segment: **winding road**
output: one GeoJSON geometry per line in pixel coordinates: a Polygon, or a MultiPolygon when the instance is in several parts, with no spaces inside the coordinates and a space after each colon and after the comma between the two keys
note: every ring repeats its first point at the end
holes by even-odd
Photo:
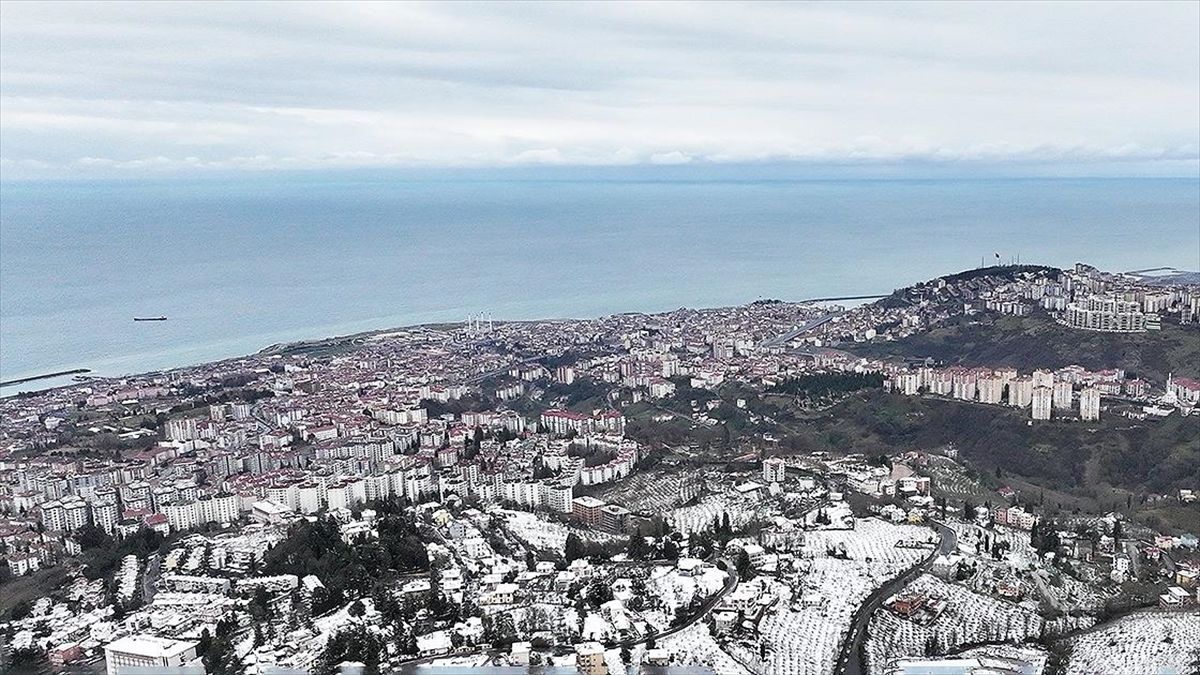
{"type": "Polygon", "coordinates": [[[834,670],[834,675],[859,675],[866,672],[861,658],[863,651],[862,647],[867,637],[867,628],[871,617],[884,601],[896,593],[915,578],[928,570],[939,555],[947,555],[957,551],[957,536],[954,530],[940,523],[934,522],[935,527],[939,530],[940,540],[938,547],[924,560],[883,585],[867,597],[856,613],[850,628],[842,644],[834,670]]]}

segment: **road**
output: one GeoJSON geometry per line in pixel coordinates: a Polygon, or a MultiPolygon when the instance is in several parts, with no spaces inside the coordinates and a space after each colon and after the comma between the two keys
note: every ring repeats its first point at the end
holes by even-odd
{"type": "Polygon", "coordinates": [[[738,582],[738,576],[735,565],[730,560],[722,559],[725,563],[727,572],[727,580],[723,589],[703,603],[698,612],[691,618],[680,625],[669,629],[660,633],[656,633],[611,644],[607,648],[623,648],[645,643],[652,639],[657,641],[675,634],[688,628],[702,619],[718,605],[723,598],[736,589],[738,582]]]}
{"type": "Polygon", "coordinates": [[[924,560],[897,577],[886,583],[867,597],[856,613],[850,628],[839,651],[839,655],[833,671],[835,675],[856,675],[866,672],[861,657],[870,618],[886,599],[893,595],[919,575],[927,571],[939,555],[948,555],[957,551],[957,536],[952,529],[940,523],[934,522],[941,536],[939,546],[924,560]]]}
{"type": "Polygon", "coordinates": [[[1137,542],[1133,540],[1126,540],[1125,545],[1126,551],[1131,561],[1131,570],[1134,579],[1142,580],[1140,558],[1137,542]]]}
{"type": "Polygon", "coordinates": [[[497,369],[476,375],[464,380],[464,384],[473,384],[501,374],[506,373],[511,369],[542,360],[543,356],[531,357],[509,364],[497,369]]]}
{"type": "Polygon", "coordinates": [[[142,576],[142,596],[145,604],[149,604],[153,601],[156,590],[156,583],[160,573],[161,559],[157,552],[148,558],[146,566],[142,576]]]}
{"type": "Polygon", "coordinates": [[[784,344],[798,336],[812,330],[829,321],[839,314],[836,313],[829,313],[812,320],[797,328],[764,341],[758,345],[762,349],[784,344]]]}

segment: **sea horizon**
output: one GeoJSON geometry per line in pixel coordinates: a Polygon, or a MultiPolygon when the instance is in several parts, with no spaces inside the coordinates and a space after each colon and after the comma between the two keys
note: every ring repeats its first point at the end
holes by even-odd
{"type": "MultiPolygon", "coordinates": [[[[507,321],[580,319],[619,313],[730,306],[770,298],[793,302],[816,297],[875,294],[994,261],[994,251],[1015,262],[1065,267],[1080,261],[1118,272],[1153,267],[1200,268],[1200,181],[1190,178],[918,177],[679,179],[670,180],[502,178],[443,181],[308,175],[251,179],[3,182],[1,261],[0,381],[80,368],[108,377],[184,367],[252,354],[273,344],[313,340],[434,323],[457,323],[476,313],[507,321]],[[161,316],[168,321],[133,323],[133,316],[161,316]]],[[[53,379],[4,387],[4,393],[55,386],[53,379]]]]}

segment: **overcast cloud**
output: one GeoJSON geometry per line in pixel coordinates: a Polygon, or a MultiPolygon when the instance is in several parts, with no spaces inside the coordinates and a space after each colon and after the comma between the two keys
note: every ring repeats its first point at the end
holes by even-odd
{"type": "Polygon", "coordinates": [[[681,164],[776,161],[829,162],[1062,163],[1077,166],[1115,162],[1195,176],[1200,162],[1200,2],[1071,3],[807,4],[630,3],[592,4],[163,3],[99,4],[3,2],[0,6],[0,160],[5,179],[47,175],[142,175],[155,172],[325,167],[681,164]]]}

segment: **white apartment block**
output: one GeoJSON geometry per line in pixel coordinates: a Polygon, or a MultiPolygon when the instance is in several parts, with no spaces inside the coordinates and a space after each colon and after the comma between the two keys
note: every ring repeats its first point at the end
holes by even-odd
{"type": "Polygon", "coordinates": [[[1051,420],[1053,396],[1052,388],[1045,386],[1040,386],[1035,388],[1033,392],[1031,405],[1032,409],[1032,418],[1036,420],[1051,420]]]}
{"type": "Polygon", "coordinates": [[[763,479],[768,485],[772,483],[784,483],[786,475],[786,462],[783,458],[775,457],[763,460],[762,473],[763,479]]]}
{"type": "Polygon", "coordinates": [[[1099,390],[1090,387],[1080,392],[1080,417],[1086,421],[1098,421],[1100,418],[1100,394],[1099,390]]]}

